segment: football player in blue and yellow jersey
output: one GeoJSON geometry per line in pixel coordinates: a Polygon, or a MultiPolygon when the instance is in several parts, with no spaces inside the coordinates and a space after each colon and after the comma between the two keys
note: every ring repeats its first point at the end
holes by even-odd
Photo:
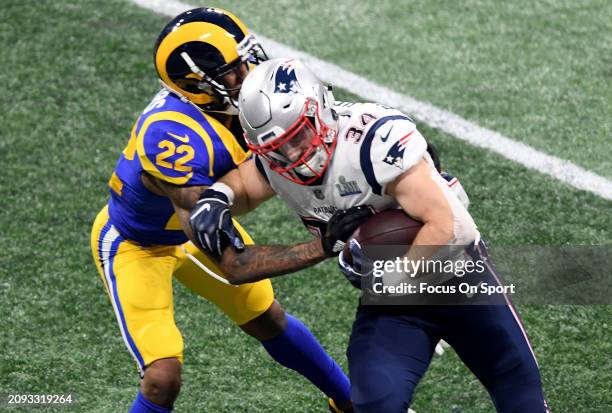
{"type": "MultiPolygon", "coordinates": [[[[350,388],[348,380],[336,362],[329,357],[308,329],[297,319],[285,313],[274,297],[271,283],[267,280],[235,287],[207,274],[202,267],[215,274],[222,274],[214,261],[188,241],[190,212],[203,190],[249,157],[236,116],[236,98],[242,82],[251,67],[266,59],[263,50],[241,21],[229,12],[211,8],[198,8],[177,16],[162,30],[155,47],[155,65],[163,87],[138,118],[109,182],[110,200],[97,216],[93,226],[91,238],[94,259],[107,291],[125,344],[136,361],[141,376],[140,389],[130,412],[170,412],[180,389],[183,354],[182,336],[175,323],[172,289],[172,277],[217,306],[245,332],[259,340],[267,351],[277,362],[302,374],[330,398],[330,406],[350,409],[350,388]]],[[[248,234],[236,222],[236,226],[246,243],[253,243],[248,234]]]]}

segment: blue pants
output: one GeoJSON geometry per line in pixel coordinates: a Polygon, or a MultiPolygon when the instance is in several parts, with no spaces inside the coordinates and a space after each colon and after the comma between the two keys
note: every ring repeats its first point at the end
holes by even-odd
{"type": "Polygon", "coordinates": [[[547,409],[543,394],[538,366],[515,309],[511,305],[363,306],[358,307],[347,352],[352,389],[351,396],[357,413],[405,413],[410,404],[415,387],[429,366],[437,342],[442,338],[450,344],[462,360],[487,389],[499,413],[546,413],[547,409]]]}

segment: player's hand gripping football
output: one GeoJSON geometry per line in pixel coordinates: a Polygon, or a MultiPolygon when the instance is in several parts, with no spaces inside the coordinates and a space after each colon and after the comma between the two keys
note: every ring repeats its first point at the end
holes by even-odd
{"type": "Polygon", "coordinates": [[[328,221],[325,233],[321,240],[325,254],[330,257],[338,255],[343,249],[347,240],[363,222],[373,215],[372,208],[361,205],[352,207],[346,210],[337,210],[328,221]]]}
{"type": "Polygon", "coordinates": [[[346,259],[344,252],[338,255],[338,262],[341,272],[354,287],[361,289],[363,279],[372,275],[373,269],[373,261],[366,256],[361,246],[355,238],[349,240],[348,250],[350,254],[350,262],[346,259]]]}
{"type": "Polygon", "coordinates": [[[191,212],[189,220],[192,231],[199,247],[220,259],[224,249],[231,245],[238,251],[243,251],[245,247],[242,239],[233,224],[230,209],[231,203],[227,194],[222,191],[216,189],[214,185],[203,191],[199,200],[194,208],[191,212]]]}

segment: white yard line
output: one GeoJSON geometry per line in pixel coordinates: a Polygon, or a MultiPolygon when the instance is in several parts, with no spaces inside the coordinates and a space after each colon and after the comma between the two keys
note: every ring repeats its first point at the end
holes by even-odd
{"type": "MultiPolygon", "coordinates": [[[[297,57],[303,61],[325,82],[346,90],[366,100],[384,103],[402,110],[419,121],[475,146],[485,148],[526,167],[540,172],[580,190],[589,191],[605,199],[612,200],[612,181],[568,161],[541,152],[523,143],[514,140],[494,131],[484,128],[457,115],[406,95],[402,95],[346,70],[266,37],[256,34],[268,53],[273,56],[297,57]]],[[[164,15],[173,16],[194,7],[182,2],[170,0],[130,0],[135,4],[164,15]]]]}

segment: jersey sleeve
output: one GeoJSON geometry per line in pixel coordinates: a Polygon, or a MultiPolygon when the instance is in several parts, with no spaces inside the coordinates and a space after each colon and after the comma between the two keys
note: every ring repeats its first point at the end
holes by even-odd
{"type": "Polygon", "coordinates": [[[415,124],[406,116],[396,115],[379,119],[369,130],[362,145],[360,159],[362,169],[368,182],[372,186],[374,194],[383,195],[384,187],[424,158],[427,148],[427,142],[417,129],[415,124]]]}
{"type": "Polygon", "coordinates": [[[225,145],[227,149],[230,154],[231,158],[235,165],[239,165],[249,159],[251,155],[251,151],[247,149],[246,150],[238,143],[237,138],[233,136],[229,130],[225,129],[223,134],[227,137],[224,137],[224,142],[228,142],[225,145]]]}
{"type": "Polygon", "coordinates": [[[210,185],[214,182],[212,176],[212,163],[214,155],[213,145],[210,138],[177,121],[167,120],[160,120],[148,125],[143,125],[144,130],[139,131],[138,136],[137,153],[144,171],[159,179],[172,184],[189,186],[210,185]]]}

